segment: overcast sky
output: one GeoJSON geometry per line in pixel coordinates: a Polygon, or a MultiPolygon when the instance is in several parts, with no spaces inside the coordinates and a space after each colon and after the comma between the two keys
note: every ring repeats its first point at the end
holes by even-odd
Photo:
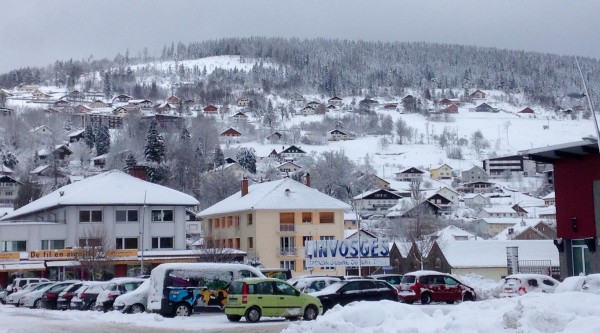
{"type": "Polygon", "coordinates": [[[112,59],[118,52],[124,53],[128,49],[133,56],[146,47],[153,53],[159,55],[163,45],[181,41],[186,42],[240,36],[317,37],[389,41],[422,41],[487,46],[510,49],[527,50],[600,58],[600,0],[397,0],[393,1],[373,0],[255,0],[105,0],[93,1],[71,0],[0,0],[0,73],[21,67],[46,65],[58,60],[108,57],[112,59]]]}

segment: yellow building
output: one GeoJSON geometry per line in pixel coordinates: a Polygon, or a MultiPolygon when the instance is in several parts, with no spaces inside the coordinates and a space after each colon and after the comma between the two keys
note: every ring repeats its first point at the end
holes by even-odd
{"type": "Polygon", "coordinates": [[[430,175],[432,179],[448,179],[452,178],[452,168],[446,164],[444,164],[436,168],[432,168],[430,172],[432,173],[430,175]]]}
{"type": "MultiPolygon", "coordinates": [[[[349,205],[289,178],[249,186],[247,179],[242,180],[242,189],[235,194],[204,210],[198,214],[203,220],[203,232],[217,247],[238,249],[247,252],[249,260],[259,260],[265,268],[289,268],[295,274],[310,274],[309,270],[305,267],[304,244],[308,240],[344,239],[344,210],[349,209],[349,205]]],[[[328,274],[344,274],[344,267],[315,268],[313,273],[328,274]]]]}

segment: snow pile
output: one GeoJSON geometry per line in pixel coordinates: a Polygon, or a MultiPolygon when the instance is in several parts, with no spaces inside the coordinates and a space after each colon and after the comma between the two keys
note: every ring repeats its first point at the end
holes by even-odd
{"type": "Polygon", "coordinates": [[[330,333],[367,332],[404,332],[408,333],[449,332],[521,332],[540,333],[563,332],[600,332],[600,296],[582,293],[571,292],[570,293],[552,294],[531,293],[518,298],[508,299],[496,299],[479,302],[467,302],[456,305],[442,305],[438,304],[429,306],[411,305],[386,301],[375,303],[359,302],[343,307],[337,306],[315,321],[291,324],[284,332],[291,333],[326,332],[330,333]]]}
{"type": "Polygon", "coordinates": [[[503,283],[503,281],[499,281],[491,279],[489,279],[477,274],[468,274],[461,276],[457,276],[458,279],[465,284],[471,287],[475,290],[477,300],[484,300],[488,299],[497,298],[500,294],[503,283]]]}

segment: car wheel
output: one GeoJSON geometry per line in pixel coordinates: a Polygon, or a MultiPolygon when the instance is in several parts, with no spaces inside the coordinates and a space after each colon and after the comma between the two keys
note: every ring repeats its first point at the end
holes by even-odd
{"type": "Polygon", "coordinates": [[[237,322],[241,320],[241,316],[239,315],[227,315],[227,319],[231,322],[237,322]]]}
{"type": "Polygon", "coordinates": [[[310,305],[306,307],[304,314],[303,319],[308,321],[313,320],[315,320],[318,315],[318,311],[315,306],[311,305],[310,305]]]}
{"type": "Polygon", "coordinates": [[[463,297],[463,301],[473,301],[475,300],[473,295],[470,293],[465,293],[465,295],[463,297]]]}
{"type": "Polygon", "coordinates": [[[134,314],[139,313],[143,313],[145,310],[144,306],[140,304],[135,304],[131,306],[130,312],[134,314]]]}
{"type": "Polygon", "coordinates": [[[16,308],[17,307],[20,307],[20,302],[18,302],[14,304],[16,308]]]}
{"type": "Polygon", "coordinates": [[[191,307],[188,305],[184,303],[180,303],[176,305],[174,309],[174,316],[190,316],[192,311],[191,307]]]}
{"type": "Polygon", "coordinates": [[[427,304],[431,303],[431,295],[428,293],[423,293],[421,296],[421,304],[427,304]]]}
{"type": "Polygon", "coordinates": [[[40,309],[44,308],[43,307],[41,300],[42,299],[38,299],[34,302],[33,307],[33,308],[40,309]]]}
{"type": "Polygon", "coordinates": [[[259,308],[257,307],[252,307],[248,309],[245,315],[245,318],[248,322],[255,323],[259,321],[261,316],[261,312],[259,308]]]}

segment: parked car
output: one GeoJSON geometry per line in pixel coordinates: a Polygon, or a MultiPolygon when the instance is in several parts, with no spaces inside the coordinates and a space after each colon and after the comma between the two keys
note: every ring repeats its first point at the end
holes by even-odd
{"type": "Polygon", "coordinates": [[[371,275],[371,277],[376,279],[385,281],[392,285],[393,286],[398,289],[400,288],[401,278],[402,280],[403,275],[399,274],[374,274],[376,275],[371,275]]]}
{"type": "Polygon", "coordinates": [[[120,295],[125,294],[138,288],[146,279],[134,278],[114,278],[108,282],[106,289],[100,292],[97,297],[96,302],[95,309],[101,311],[105,311],[112,310],[115,299],[120,295]]]}
{"type": "Polygon", "coordinates": [[[7,291],[6,290],[3,286],[0,285],[0,303],[2,304],[6,304],[7,291]]]}
{"type": "Polygon", "coordinates": [[[64,281],[56,283],[49,289],[43,292],[41,299],[41,304],[42,308],[49,309],[53,310],[57,308],[57,304],[58,296],[63,290],[81,281],[73,280],[67,280],[69,281],[64,281]]]}
{"type": "Polygon", "coordinates": [[[319,298],[323,306],[323,313],[332,308],[337,304],[344,306],[352,302],[359,301],[374,301],[385,300],[398,301],[398,290],[385,281],[370,279],[354,279],[336,282],[318,292],[311,293],[309,294],[319,298]]]}
{"type": "Polygon", "coordinates": [[[309,277],[298,280],[291,284],[296,288],[302,292],[307,293],[316,292],[321,290],[333,283],[341,281],[340,277],[330,277],[326,276],[324,277],[309,277]]]}
{"type": "Polygon", "coordinates": [[[83,284],[83,282],[78,282],[80,283],[75,283],[70,286],[69,286],[59,293],[58,296],[56,303],[56,308],[61,310],[65,310],[70,309],[70,306],[71,300],[75,294],[75,293],[83,284]]]}
{"type": "Polygon", "coordinates": [[[106,288],[108,284],[107,282],[99,282],[89,281],[83,283],[81,287],[77,290],[71,300],[70,307],[71,309],[84,310],[90,310],[95,308],[96,301],[98,294],[106,288]]]}
{"type": "Polygon", "coordinates": [[[475,301],[476,295],[474,289],[464,284],[449,274],[433,271],[416,271],[404,275],[401,281],[399,293],[399,297],[402,302],[411,304],[419,300],[423,304],[428,304],[432,302],[445,302],[449,304],[459,301],[475,301]]]}
{"type": "Polygon", "coordinates": [[[56,285],[59,282],[55,282],[44,286],[43,288],[33,291],[30,292],[25,295],[21,298],[21,304],[23,307],[34,308],[42,308],[42,304],[41,299],[44,292],[49,289],[56,285]]]}
{"type": "Polygon", "coordinates": [[[10,295],[11,293],[19,291],[22,287],[28,284],[33,283],[45,282],[49,282],[51,281],[45,278],[15,278],[12,283],[8,285],[6,289],[7,291],[7,295],[10,295]]]}
{"type": "Polygon", "coordinates": [[[302,317],[306,320],[314,320],[323,310],[322,305],[318,298],[301,292],[286,282],[278,279],[270,278],[247,278],[245,279],[232,281],[228,289],[228,294],[227,303],[225,307],[225,313],[229,321],[236,322],[243,317],[249,322],[258,322],[261,317],[284,317],[291,320],[302,317]]]}
{"type": "Polygon", "coordinates": [[[148,297],[150,290],[150,280],[145,280],[138,288],[130,292],[121,295],[117,297],[114,301],[113,305],[113,309],[125,313],[141,313],[146,310],[148,297]]]}
{"type": "Polygon", "coordinates": [[[586,276],[582,285],[581,290],[583,292],[589,293],[596,294],[600,295],[600,274],[591,274],[586,276]]]}
{"type": "Polygon", "coordinates": [[[43,282],[41,283],[32,283],[28,284],[23,287],[18,291],[10,294],[7,298],[6,300],[6,304],[11,305],[18,307],[21,305],[21,301],[24,296],[32,291],[40,289],[49,284],[51,284],[51,282],[43,282]]]}
{"type": "Polygon", "coordinates": [[[560,282],[547,275],[539,274],[513,274],[504,278],[501,294],[500,292],[499,297],[513,297],[522,295],[526,293],[532,292],[553,293],[560,283],[560,282]]]}

